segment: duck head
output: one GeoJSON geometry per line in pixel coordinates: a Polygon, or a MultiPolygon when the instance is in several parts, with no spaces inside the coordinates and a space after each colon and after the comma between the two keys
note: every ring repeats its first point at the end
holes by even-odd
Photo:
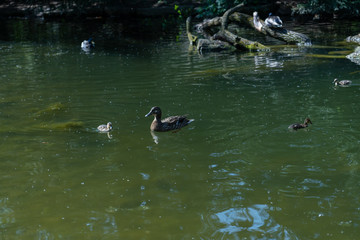
{"type": "Polygon", "coordinates": [[[88,40],[89,43],[91,47],[95,47],[95,42],[94,42],[92,37],[91,36],[88,40]]]}
{"type": "Polygon", "coordinates": [[[156,117],[160,117],[161,119],[161,109],[159,107],[155,106],[156,107],[152,107],[149,113],[144,116],[147,117],[151,115],[155,115],[156,117]]]}
{"type": "Polygon", "coordinates": [[[309,124],[308,123],[312,124],[311,120],[309,119],[311,118],[306,118],[304,122],[305,125],[309,124]]]}
{"type": "Polygon", "coordinates": [[[335,78],[333,82],[336,86],[338,82],[339,82],[337,78],[335,78]]]}
{"type": "Polygon", "coordinates": [[[112,124],[113,123],[109,122],[107,124],[107,129],[112,130],[112,124]]]}

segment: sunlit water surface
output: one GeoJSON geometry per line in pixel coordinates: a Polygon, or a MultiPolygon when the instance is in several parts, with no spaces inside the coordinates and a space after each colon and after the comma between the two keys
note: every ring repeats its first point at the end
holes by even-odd
{"type": "Polygon", "coordinates": [[[313,40],[314,47],[281,46],[279,42],[251,32],[246,36],[274,46],[271,52],[228,54],[201,54],[190,51],[183,25],[172,30],[157,29],[139,34],[119,23],[87,22],[78,24],[33,22],[14,20],[2,25],[0,69],[0,239],[356,239],[360,233],[360,105],[360,67],[345,58],[319,58],[316,54],[344,56],[342,51],[352,51],[340,43],[347,35],[355,35],[360,31],[359,27],[353,26],[345,31],[341,24],[318,24],[298,26],[288,23],[289,28],[308,34],[313,40]],[[149,128],[152,118],[143,117],[153,106],[161,106],[164,116],[186,114],[196,120],[182,131],[151,134],[149,128]],[[287,129],[290,124],[302,121],[309,116],[314,124],[307,129],[294,132],[287,129]],[[80,49],[80,42],[90,36],[94,37],[96,48],[88,54],[80,49]],[[335,77],[353,80],[354,85],[347,88],[334,87],[331,82],[335,77]],[[114,128],[110,135],[96,132],[96,126],[112,121],[114,128]]]}

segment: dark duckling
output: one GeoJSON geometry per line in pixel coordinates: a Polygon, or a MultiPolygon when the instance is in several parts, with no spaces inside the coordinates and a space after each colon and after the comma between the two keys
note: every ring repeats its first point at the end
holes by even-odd
{"type": "Polygon", "coordinates": [[[112,129],[112,124],[113,123],[109,122],[105,125],[106,124],[103,124],[97,127],[98,131],[101,132],[110,132],[112,129]]]}
{"type": "Polygon", "coordinates": [[[265,25],[271,28],[278,28],[282,27],[282,23],[283,24],[280,18],[281,17],[275,16],[273,16],[272,13],[269,13],[269,17],[265,19],[265,25]]]}
{"type": "Polygon", "coordinates": [[[308,118],[305,119],[303,124],[298,123],[292,124],[287,128],[291,129],[296,130],[308,127],[308,123],[312,124],[311,120],[308,118]]]}
{"type": "Polygon", "coordinates": [[[151,115],[154,115],[154,119],[150,127],[151,130],[154,131],[162,132],[174,130],[179,129],[185,126],[186,126],[193,121],[195,120],[193,119],[189,119],[188,120],[186,116],[172,116],[161,120],[162,113],[160,108],[156,106],[152,108],[151,109],[149,113],[144,116],[147,117],[151,115]]]}
{"type": "Polygon", "coordinates": [[[336,86],[348,86],[352,84],[352,81],[350,80],[343,80],[339,81],[336,77],[333,82],[335,85],[336,86]]]}

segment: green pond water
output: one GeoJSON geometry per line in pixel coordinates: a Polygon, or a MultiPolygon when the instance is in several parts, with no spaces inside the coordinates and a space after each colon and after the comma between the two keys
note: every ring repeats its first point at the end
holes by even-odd
{"type": "Polygon", "coordinates": [[[190,50],[183,25],[170,30],[165,26],[151,29],[114,22],[97,22],[65,23],[12,20],[4,22],[0,28],[0,229],[0,239],[271,239],[357,239],[360,233],[360,67],[344,57],[343,51],[353,50],[340,43],[346,36],[360,33],[360,26],[341,23],[296,25],[291,22],[287,23],[288,28],[310,35],[314,47],[287,46],[246,29],[242,34],[274,47],[271,52],[230,54],[218,53],[200,55],[190,50]],[[196,120],[181,131],[152,134],[149,129],[152,119],[143,117],[154,106],[161,106],[164,117],[179,114],[186,114],[196,120]],[[308,116],[314,124],[304,130],[288,131],[289,124],[302,121],[308,116]],[[90,36],[94,37],[96,48],[88,54],[80,49],[80,43],[90,36]],[[335,77],[352,80],[354,84],[348,88],[334,87],[332,82],[335,77]],[[96,132],[96,127],[109,121],[113,122],[113,131],[109,135],[96,132]],[[338,56],[343,58],[316,57],[317,55],[338,56]]]}

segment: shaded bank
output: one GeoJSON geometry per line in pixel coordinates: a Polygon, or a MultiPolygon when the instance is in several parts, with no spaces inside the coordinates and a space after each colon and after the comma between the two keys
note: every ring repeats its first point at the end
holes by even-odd
{"type": "Polygon", "coordinates": [[[125,0],[118,1],[114,0],[65,0],[61,1],[57,0],[52,1],[44,0],[4,0],[0,2],[0,19],[17,17],[24,18],[29,18],[33,17],[49,19],[62,19],[112,17],[120,18],[157,17],[162,17],[171,15],[196,16],[201,19],[222,15],[227,9],[231,8],[240,3],[245,3],[243,12],[249,14],[256,11],[261,15],[266,15],[271,12],[280,16],[292,16],[301,21],[314,20],[326,20],[340,18],[348,18],[349,19],[358,18],[360,14],[357,10],[360,6],[359,0],[349,2],[344,0],[335,1],[325,0],[320,2],[313,0],[304,1],[300,0],[280,1],[267,0],[254,2],[250,1],[219,0],[215,2],[210,0],[125,0]]]}
{"type": "Polygon", "coordinates": [[[15,17],[26,18],[64,19],[85,18],[112,17],[122,18],[135,17],[157,17],[173,15],[178,15],[184,12],[192,12],[200,3],[193,1],[157,1],[152,0],[138,1],[75,1],[71,2],[61,1],[18,1],[6,0],[0,4],[0,18],[11,18],[15,17]]]}

